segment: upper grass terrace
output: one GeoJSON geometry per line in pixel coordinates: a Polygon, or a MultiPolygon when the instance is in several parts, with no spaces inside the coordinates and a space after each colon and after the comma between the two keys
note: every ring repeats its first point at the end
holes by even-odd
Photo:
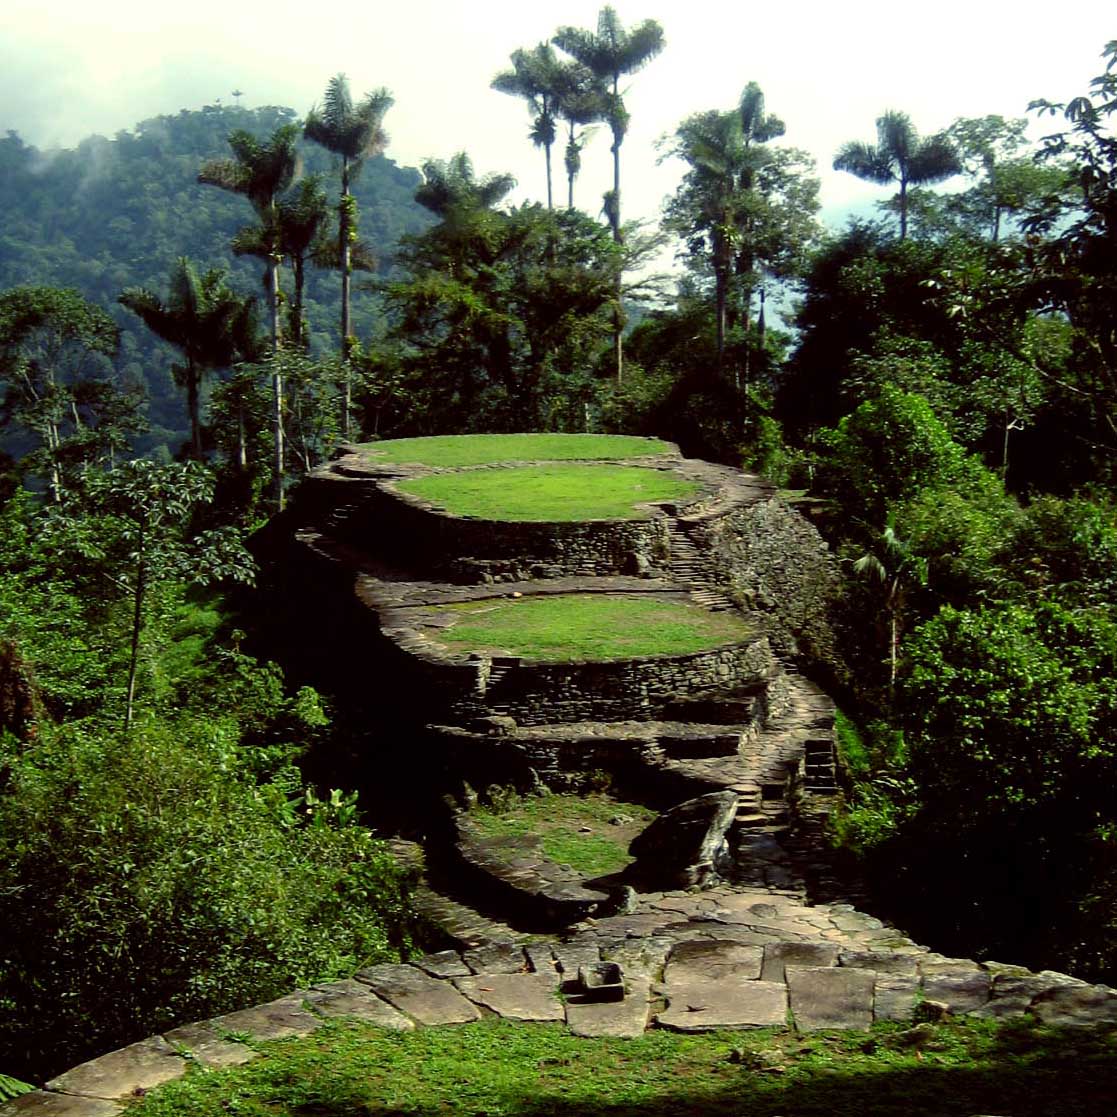
{"type": "Polygon", "coordinates": [[[472,434],[468,435],[421,437],[380,441],[361,444],[359,450],[373,460],[396,464],[413,464],[439,468],[452,468],[511,462],[586,461],[616,461],[639,457],[671,457],[677,454],[672,445],[659,439],[621,435],[577,434],[472,434]]]}
{"type": "Polygon", "coordinates": [[[561,462],[556,464],[513,466],[496,470],[464,470],[460,472],[431,474],[398,483],[398,490],[421,498],[455,515],[494,521],[575,522],[590,520],[622,520],[647,518],[649,512],[636,506],[651,502],[688,500],[699,493],[699,486],[664,470],[624,465],[561,462]]]}

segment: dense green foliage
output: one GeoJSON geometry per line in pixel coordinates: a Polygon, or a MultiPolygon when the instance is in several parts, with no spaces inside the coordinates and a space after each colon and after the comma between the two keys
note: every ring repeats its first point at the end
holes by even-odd
{"type": "MultiPolygon", "coordinates": [[[[230,242],[246,218],[238,199],[198,184],[197,175],[203,161],[227,155],[227,134],[240,128],[260,137],[296,119],[293,109],[273,107],[251,110],[226,105],[145,120],[110,139],[93,135],[72,150],[41,152],[11,133],[0,140],[0,204],[6,217],[0,241],[0,289],[30,283],[76,288],[92,303],[110,312],[122,330],[120,370],[126,380],[147,386],[152,431],[139,445],[144,449],[165,444],[174,454],[186,428],[186,413],[173,382],[173,353],[154,340],[133,317],[115,306],[117,298],[126,287],[160,291],[180,256],[200,261],[204,268],[225,268],[235,290],[252,295],[260,291],[260,263],[234,254],[230,242]]],[[[361,209],[361,232],[387,269],[400,235],[420,230],[428,221],[411,197],[418,176],[379,156],[369,159],[351,189],[361,209]]],[[[304,308],[311,345],[319,353],[337,342],[338,277],[312,268],[307,275],[304,308]]],[[[375,333],[379,319],[374,303],[366,297],[353,302],[353,331],[363,338],[375,333]]],[[[300,146],[306,171],[328,174],[332,167],[328,153],[308,143],[300,146]]]]}
{"type": "MultiPolygon", "coordinates": [[[[196,582],[245,574],[238,537],[338,440],[488,431],[614,431],[676,440],[686,452],[753,467],[801,491],[849,578],[839,627],[852,671],[806,662],[847,680],[839,738],[848,767],[848,806],[834,827],[905,927],[950,952],[990,955],[1112,979],[1117,970],[1117,809],[1105,794],[1117,767],[1117,221],[1117,42],[1083,97],[1032,106],[1055,130],[1031,149],[1024,122],[978,115],[922,141],[901,110],[881,116],[876,143],[847,143],[834,165],[900,189],[883,216],[822,236],[810,157],[781,143],[785,127],[750,82],[737,105],[714,106],[680,122],[669,147],[687,166],[663,225],[686,269],[671,299],[660,291],[621,344],[621,322],[657,289],[638,272],[650,242],[620,220],[619,155],[629,122],[619,80],[656,56],[664,35],[652,20],[626,30],[606,7],[595,32],[563,27],[551,46],[516,53],[496,87],[525,98],[547,167],[564,121],[570,206],[508,205],[510,175],[477,176],[464,151],[409,172],[378,155],[390,96],[382,90],[354,103],[340,74],[301,133],[291,109],[208,106],[52,154],[0,139],[0,422],[0,893],[21,898],[0,939],[0,1067],[25,1075],[188,1014],[201,1014],[378,956],[404,938],[399,883],[340,791],[321,803],[292,765],[300,750],[329,731],[314,693],[285,694],[277,670],[244,657],[221,598],[201,599],[196,582]],[[616,177],[600,221],[572,206],[587,123],[607,124],[616,177]],[[267,346],[254,323],[261,269],[267,271],[267,346]],[[190,455],[213,466],[170,467],[190,424],[190,455]],[[343,299],[338,272],[376,271],[343,299]],[[962,185],[948,196],[926,188],[950,174],[962,185]],[[120,465],[137,451],[164,464],[120,465]]],[[[704,647],[735,635],[685,632],[686,644],[612,598],[526,626],[528,601],[462,617],[444,638],[540,656],[627,655],[704,647]],[[467,619],[513,623],[467,633],[467,619]]]]}
{"type": "Polygon", "coordinates": [[[82,479],[88,500],[41,508],[18,496],[0,510],[0,894],[10,898],[0,935],[0,1065],[35,1079],[174,1023],[257,1002],[323,976],[345,974],[368,961],[395,958],[410,934],[401,876],[382,844],[356,822],[353,798],[337,793],[321,802],[293,763],[330,724],[315,692],[286,693],[279,671],[240,654],[217,599],[202,600],[185,589],[212,559],[218,580],[243,568],[244,555],[229,529],[190,532],[181,521],[209,484],[201,468],[139,461],[82,479]]]}

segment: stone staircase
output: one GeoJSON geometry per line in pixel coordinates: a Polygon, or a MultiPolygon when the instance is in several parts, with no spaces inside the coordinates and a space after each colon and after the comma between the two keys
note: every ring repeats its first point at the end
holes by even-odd
{"type": "Polygon", "coordinates": [[[689,589],[692,599],[715,612],[734,608],[734,602],[722,592],[713,580],[705,560],[678,520],[673,520],[669,530],[670,557],[669,562],[669,571],[672,578],[689,589]]]}

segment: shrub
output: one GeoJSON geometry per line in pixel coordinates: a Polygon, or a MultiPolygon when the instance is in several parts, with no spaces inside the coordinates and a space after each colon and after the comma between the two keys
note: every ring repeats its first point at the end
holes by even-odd
{"type": "Polygon", "coordinates": [[[246,773],[232,720],[183,720],[176,724],[147,722],[123,738],[71,728],[50,731],[38,745],[21,750],[10,737],[0,753],[0,895],[5,897],[5,919],[0,931],[0,1064],[20,1075],[39,1077],[169,1026],[275,997],[310,981],[350,973],[363,964],[397,958],[407,934],[403,882],[384,844],[350,821],[352,802],[339,796],[323,803],[308,795],[294,802],[281,782],[259,785],[246,773]]]}

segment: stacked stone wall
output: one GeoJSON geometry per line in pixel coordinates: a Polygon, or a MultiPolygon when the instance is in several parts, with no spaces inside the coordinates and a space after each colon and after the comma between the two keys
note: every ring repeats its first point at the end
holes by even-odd
{"type": "Polygon", "coordinates": [[[393,560],[425,573],[437,573],[457,581],[517,580],[532,577],[601,576],[640,572],[663,561],[669,552],[669,524],[662,515],[647,520],[557,522],[490,521],[450,515],[388,485],[347,482],[360,487],[358,503],[337,530],[345,541],[374,553],[390,551],[393,560]]]}
{"type": "Polygon", "coordinates": [[[492,712],[511,716],[522,726],[560,722],[643,720],[655,717],[670,699],[717,689],[724,690],[755,683],[773,674],[778,667],[767,640],[763,639],[680,656],[653,656],[614,662],[570,663],[521,663],[510,668],[482,694],[463,696],[465,704],[451,708],[458,717],[476,715],[480,704],[492,712]]]}
{"type": "Polygon", "coordinates": [[[843,581],[837,561],[815,527],[782,500],[771,498],[687,525],[689,534],[701,547],[714,579],[729,589],[733,597],[749,610],[766,615],[772,621],[771,636],[779,654],[801,659],[833,681],[844,682],[847,671],[839,650],[839,625],[844,604],[843,581]]]}

